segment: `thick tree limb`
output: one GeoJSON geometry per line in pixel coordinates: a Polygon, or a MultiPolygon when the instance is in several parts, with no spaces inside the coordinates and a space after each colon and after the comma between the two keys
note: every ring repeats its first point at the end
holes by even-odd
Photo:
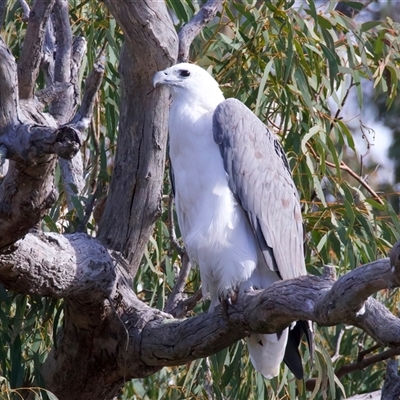
{"type": "Polygon", "coordinates": [[[4,134],[7,131],[14,130],[16,125],[19,123],[18,118],[19,103],[18,94],[17,71],[14,57],[12,55],[0,36],[0,88],[1,86],[0,95],[0,136],[4,134]]]}
{"type": "Polygon", "coordinates": [[[167,325],[159,320],[152,321],[146,328],[142,340],[142,350],[151,349],[151,353],[142,354],[141,359],[148,365],[174,365],[184,363],[200,357],[205,357],[218,351],[253,332],[272,333],[280,331],[294,321],[299,319],[316,321],[319,325],[335,325],[341,322],[357,326],[369,333],[374,339],[387,346],[400,347],[400,320],[392,315],[385,307],[369,296],[378,290],[398,284],[399,272],[392,273],[387,259],[360,267],[333,283],[331,280],[321,277],[308,276],[289,281],[281,281],[262,291],[248,293],[228,310],[229,320],[227,325],[221,323],[218,310],[211,314],[204,314],[182,321],[169,321],[167,325]],[[381,274],[385,277],[378,283],[371,285],[369,281],[373,270],[375,278],[381,274]],[[362,305],[365,300],[365,312],[361,317],[354,308],[355,303],[362,305]],[[349,288],[349,283],[359,281],[358,287],[353,289],[349,288]],[[329,312],[320,313],[327,308],[329,312]]]}
{"type": "MultiPolygon", "coordinates": [[[[55,82],[62,83],[71,82],[71,67],[72,45],[72,35],[69,18],[68,5],[68,0],[55,0],[53,11],[54,16],[55,38],[57,45],[57,50],[55,55],[54,78],[55,82]]],[[[67,123],[72,117],[74,109],[74,101],[73,90],[72,85],[65,95],[57,98],[51,104],[49,111],[52,116],[61,124],[67,123]]]]}
{"type": "Polygon", "coordinates": [[[56,84],[54,77],[54,73],[55,63],[54,57],[56,52],[56,41],[54,29],[54,25],[53,21],[54,17],[52,14],[48,20],[47,19],[45,38],[43,46],[43,51],[41,63],[40,67],[45,77],[46,87],[50,87],[56,84]]]}
{"type": "Polygon", "coordinates": [[[41,126],[37,126],[24,115],[21,110],[18,97],[17,74],[17,68],[13,57],[0,38],[0,85],[2,89],[0,93],[0,143],[3,153],[12,160],[19,160],[21,163],[10,162],[8,170],[0,186],[0,248],[17,240],[31,228],[34,224],[38,223],[45,209],[49,207],[54,198],[53,173],[55,162],[54,156],[50,156],[43,153],[38,156],[37,148],[34,144],[39,137],[44,134],[45,147],[48,151],[52,145],[56,152],[58,133],[55,126],[42,126],[47,120],[37,113],[36,120],[41,126]],[[33,165],[26,164],[26,160],[34,161],[33,165]],[[24,135],[32,134],[32,138],[24,135]],[[49,141],[52,136],[54,140],[49,141]]]}
{"type": "MultiPolygon", "coordinates": [[[[93,67],[93,69],[86,79],[83,98],[80,106],[74,117],[66,126],[72,128],[81,134],[88,128],[92,118],[94,106],[97,98],[97,94],[102,82],[105,70],[101,62],[97,62],[93,67]]],[[[75,190],[80,194],[84,186],[82,157],[79,152],[77,156],[70,160],[60,160],[60,165],[62,172],[63,182],[66,190],[68,207],[71,211],[75,206],[71,198],[76,195],[75,190]]],[[[73,65],[75,65],[73,75],[78,73],[78,64],[82,59],[82,53],[86,48],[86,41],[80,39],[77,46],[73,65]]],[[[74,92],[78,97],[79,93],[77,89],[78,85],[74,84],[74,92]]],[[[74,81],[78,78],[75,76],[74,81]]]]}
{"type": "MultiPolygon", "coordinates": [[[[6,254],[0,257],[0,279],[11,289],[24,293],[35,293],[59,298],[78,299],[83,296],[100,300],[109,298],[118,299],[113,306],[129,331],[130,341],[126,351],[128,359],[140,359],[146,366],[155,367],[183,364],[198,358],[209,356],[253,332],[272,333],[280,331],[296,319],[311,320],[325,326],[346,323],[361,328],[382,345],[400,349],[400,320],[394,316],[381,304],[369,296],[382,289],[400,286],[400,268],[391,266],[388,259],[379,260],[360,267],[334,281],[327,277],[305,276],[292,280],[281,281],[262,291],[249,292],[228,309],[228,321],[223,323],[218,309],[211,313],[206,313],[187,319],[175,319],[147,306],[136,298],[121,271],[114,267],[112,257],[96,240],[82,234],[76,234],[65,237],[54,234],[29,234],[6,254]],[[361,316],[358,312],[365,301],[365,311],[361,316]],[[138,331],[138,317],[142,322],[138,331]]],[[[136,377],[128,364],[126,368],[127,376],[136,377]]],[[[91,308],[97,302],[90,300],[91,308]]]]}
{"type": "Polygon", "coordinates": [[[15,159],[29,163],[33,163],[45,154],[55,154],[65,159],[69,159],[75,156],[77,153],[81,144],[78,131],[71,126],[65,126],[57,129],[51,128],[47,128],[36,126],[23,125],[18,131],[18,134],[21,134],[21,149],[14,148],[13,143],[4,140],[4,144],[7,146],[9,153],[9,159],[15,159]],[[24,143],[26,139],[29,143],[24,143]],[[28,153],[26,149],[30,149],[28,153]]]}
{"type": "Polygon", "coordinates": [[[33,97],[33,90],[39,71],[42,54],[43,44],[45,36],[47,20],[54,4],[55,0],[35,0],[29,15],[28,25],[23,46],[18,63],[18,74],[19,94],[21,99],[29,99],[33,97]]]}
{"type": "Polygon", "coordinates": [[[177,53],[177,38],[164,2],[145,0],[138,2],[130,2],[105,0],[105,3],[124,31],[125,39],[120,59],[121,99],[119,130],[114,172],[104,213],[101,219],[98,233],[100,240],[108,247],[122,252],[129,262],[131,276],[135,275],[155,222],[161,211],[161,191],[164,174],[165,153],[167,134],[168,106],[168,92],[163,90],[154,90],[152,83],[155,72],[169,66],[175,62],[177,53]],[[143,109],[150,112],[143,113],[143,109]]]}
{"type": "Polygon", "coordinates": [[[115,280],[115,262],[112,257],[98,241],[85,234],[62,235],[37,231],[26,235],[24,239],[17,242],[8,249],[3,250],[3,254],[0,258],[0,272],[2,283],[7,287],[19,293],[32,294],[57,298],[67,298],[79,296],[85,293],[89,296],[93,295],[94,299],[107,297],[110,293],[115,280]]]}
{"type": "Polygon", "coordinates": [[[179,41],[178,62],[188,62],[189,56],[190,47],[194,39],[209,22],[216,16],[217,12],[222,6],[223,0],[208,0],[206,4],[204,4],[198,13],[185,25],[181,29],[178,35],[179,37],[179,41]]]}

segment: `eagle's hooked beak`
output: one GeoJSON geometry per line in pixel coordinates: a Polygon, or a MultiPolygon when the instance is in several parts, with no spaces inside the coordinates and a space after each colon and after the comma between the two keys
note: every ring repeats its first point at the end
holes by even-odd
{"type": "Polygon", "coordinates": [[[164,70],[157,72],[154,76],[153,81],[153,85],[155,88],[162,85],[166,85],[170,87],[177,87],[182,86],[182,80],[178,75],[176,71],[170,67],[164,70]]]}
{"type": "Polygon", "coordinates": [[[165,71],[160,71],[155,74],[153,78],[153,86],[156,88],[158,86],[169,83],[167,81],[168,77],[168,73],[164,70],[165,71]]]}

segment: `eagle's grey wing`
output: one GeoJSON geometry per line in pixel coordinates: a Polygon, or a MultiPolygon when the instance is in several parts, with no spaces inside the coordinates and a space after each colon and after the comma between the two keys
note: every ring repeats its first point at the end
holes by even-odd
{"type": "Polygon", "coordinates": [[[283,279],[289,279],[306,274],[303,244],[303,225],[298,194],[294,184],[286,157],[280,144],[276,138],[260,120],[242,103],[235,99],[228,99],[217,106],[213,116],[213,127],[214,139],[219,146],[228,178],[230,188],[239,203],[247,213],[251,225],[266,262],[270,269],[276,270],[283,279]]]}

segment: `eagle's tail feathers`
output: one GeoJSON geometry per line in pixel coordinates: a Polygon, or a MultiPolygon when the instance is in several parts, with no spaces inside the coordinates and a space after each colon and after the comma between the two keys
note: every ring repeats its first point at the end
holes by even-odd
{"type": "Polygon", "coordinates": [[[281,363],[284,357],[288,334],[288,329],[285,329],[280,336],[278,340],[277,334],[253,334],[248,337],[247,341],[250,357],[253,365],[255,369],[268,379],[270,379],[278,375],[281,363]]]}

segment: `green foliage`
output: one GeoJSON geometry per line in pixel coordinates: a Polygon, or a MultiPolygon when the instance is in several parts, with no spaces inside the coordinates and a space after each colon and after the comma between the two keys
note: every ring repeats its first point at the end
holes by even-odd
{"type": "MultiPolygon", "coordinates": [[[[270,2],[244,0],[240,2],[227,2],[219,16],[201,32],[192,47],[192,60],[209,69],[221,84],[226,97],[236,97],[246,104],[280,136],[290,162],[303,205],[307,236],[307,265],[310,273],[321,274],[323,264],[334,264],[339,276],[362,264],[385,256],[400,234],[399,218],[386,200],[378,201],[362,181],[342,163],[348,158],[348,150],[357,151],[350,129],[341,118],[350,90],[355,90],[360,107],[364,101],[361,83],[365,78],[372,81],[377,91],[386,94],[385,110],[395,102],[399,78],[399,25],[390,20],[359,23],[334,11],[332,2],[323,14],[310,0],[307,8],[293,9],[293,2],[278,1],[270,2]],[[328,106],[328,100],[334,103],[338,111],[333,116],[328,106]]],[[[212,392],[217,399],[294,399],[297,391],[299,399],[338,399],[357,392],[375,390],[381,386],[384,368],[381,363],[344,376],[339,380],[333,372],[358,359],[359,352],[376,344],[357,328],[341,325],[334,327],[317,327],[315,365],[305,364],[306,378],[315,378],[315,390],[306,393],[304,382],[297,382],[284,365],[279,377],[269,381],[263,379],[251,366],[244,340],[210,357],[180,367],[166,368],[149,377],[128,382],[119,399],[185,399],[207,398],[212,392]]],[[[102,4],[93,0],[70,0],[71,24],[75,35],[82,35],[88,40],[88,53],[82,73],[85,77],[102,52],[107,72],[95,109],[94,119],[84,143],[83,150],[86,184],[85,192],[74,199],[75,209],[68,212],[59,170],[55,176],[60,197],[43,221],[43,229],[64,233],[82,230],[95,235],[95,222],[92,218],[84,224],[88,206],[105,194],[112,174],[118,126],[119,82],[117,67],[122,38],[121,31],[102,4]]],[[[52,345],[54,333],[62,320],[62,308],[60,302],[11,294],[0,288],[0,376],[0,398],[18,398],[23,386],[40,387],[42,383],[38,370],[52,345]]],[[[181,265],[179,256],[171,242],[168,212],[170,185],[166,174],[162,216],[156,225],[134,284],[139,297],[150,305],[162,309],[172,289],[181,265]]],[[[17,58],[26,29],[18,2],[9,2],[2,35],[17,58]]],[[[166,0],[167,5],[174,16],[177,29],[189,20],[198,9],[197,2],[166,0]]],[[[190,296],[200,287],[199,273],[192,269],[186,289],[190,296]]],[[[399,295],[384,291],[377,297],[393,310],[399,295]]],[[[194,315],[205,311],[209,305],[204,301],[193,310],[194,315]]],[[[308,350],[303,345],[304,360],[309,360],[308,350]]],[[[46,398],[46,393],[38,391],[37,398],[46,398]]]]}
{"type": "Polygon", "coordinates": [[[0,386],[0,399],[11,399],[23,398],[27,391],[33,391],[39,399],[52,399],[51,394],[40,388],[44,386],[39,369],[48,355],[53,343],[53,334],[59,325],[62,308],[59,301],[33,296],[24,296],[8,292],[0,285],[0,371],[1,375],[0,386]]]}

